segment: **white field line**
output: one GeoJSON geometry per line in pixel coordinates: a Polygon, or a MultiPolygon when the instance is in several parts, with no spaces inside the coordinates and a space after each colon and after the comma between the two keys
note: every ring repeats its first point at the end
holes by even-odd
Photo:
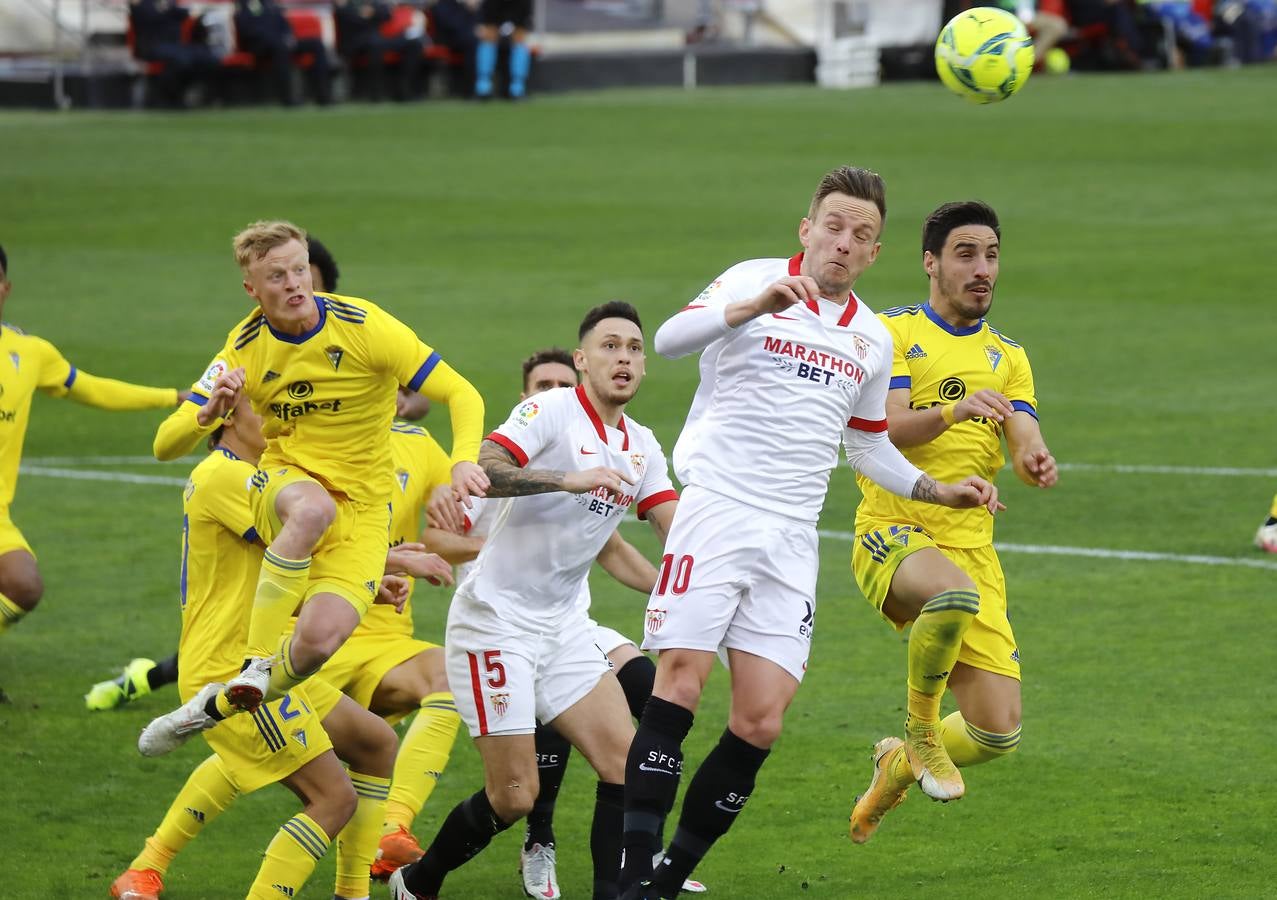
{"type": "MultiPolygon", "coordinates": [[[[1162,562],[1214,566],[1234,566],[1277,571],[1277,560],[1178,554],[1157,552],[1045,545],[1010,544],[998,542],[995,547],[1000,553],[1064,556],[1149,562],[1162,562]]],[[[23,464],[19,470],[25,475],[84,480],[176,486],[184,486],[187,479],[168,476],[153,476],[122,472],[90,470],[23,464]]],[[[851,542],[855,537],[852,532],[821,529],[818,535],[827,539],[851,542]]],[[[625,523],[635,523],[638,519],[626,518],[625,523]]]]}
{"type": "Polygon", "coordinates": [[[24,464],[19,467],[21,475],[50,477],[77,480],[86,480],[131,483],[136,484],[154,484],[176,486],[184,486],[188,479],[169,476],[155,476],[121,472],[91,470],[28,465],[24,464]]]}
{"type": "Polygon", "coordinates": [[[203,457],[203,455],[192,455],[173,460],[159,461],[152,456],[129,456],[70,456],[24,457],[21,463],[36,466],[99,466],[122,465],[185,465],[193,468],[203,457]]]}
{"type": "Polygon", "coordinates": [[[1056,465],[1061,471],[1097,472],[1128,474],[1202,475],[1200,476],[1277,478],[1277,468],[1190,467],[1183,466],[1103,464],[1070,463],[1061,463],[1056,465]]]}
{"type": "MultiPolygon", "coordinates": [[[[994,547],[999,553],[1082,557],[1155,562],[1168,562],[1215,566],[1236,566],[1277,571],[1277,560],[1270,559],[1177,554],[1157,552],[1044,545],[1010,544],[996,541],[994,547]]],[[[843,531],[819,530],[819,536],[826,538],[844,541],[854,541],[854,533],[843,531]]]]}

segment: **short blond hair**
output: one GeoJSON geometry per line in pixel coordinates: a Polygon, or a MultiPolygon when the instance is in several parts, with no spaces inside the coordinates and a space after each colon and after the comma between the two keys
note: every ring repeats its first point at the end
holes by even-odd
{"type": "Polygon", "coordinates": [[[295,239],[306,246],[308,236],[303,229],[289,222],[281,220],[263,220],[252,223],[236,235],[233,240],[233,248],[237,264],[246,271],[251,263],[262,258],[272,250],[295,239]]]}

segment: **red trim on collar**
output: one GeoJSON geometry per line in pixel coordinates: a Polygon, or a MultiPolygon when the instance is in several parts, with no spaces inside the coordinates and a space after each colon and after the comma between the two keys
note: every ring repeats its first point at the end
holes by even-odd
{"type": "MultiPolygon", "coordinates": [[[[585,411],[603,445],[608,447],[608,441],[604,425],[599,415],[588,398],[583,385],[578,385],[575,390],[578,399],[585,411]]],[[[622,451],[629,451],[629,438],[625,423],[625,417],[622,413],[619,423],[618,429],[623,435],[622,451]]]]}
{"type": "Polygon", "coordinates": [[[856,314],[859,303],[858,299],[852,290],[850,293],[842,314],[836,324],[840,327],[847,327],[856,314]]]}
{"type": "MultiPolygon", "coordinates": [[[[838,327],[846,327],[855,316],[859,302],[854,292],[850,292],[842,313],[837,323],[838,327]]],[[[805,252],[800,252],[789,259],[788,264],[788,272],[790,276],[801,276],[801,267],[805,252]]],[[[805,305],[813,312],[820,316],[819,303],[810,299],[805,305]]]]}

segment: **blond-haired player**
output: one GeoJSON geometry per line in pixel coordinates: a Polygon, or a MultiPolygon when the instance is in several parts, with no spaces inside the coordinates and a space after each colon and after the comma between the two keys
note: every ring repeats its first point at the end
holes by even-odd
{"type": "MultiPolygon", "coordinates": [[[[977,511],[941,509],[891,495],[861,477],[862,501],[857,511],[852,566],[858,586],[872,605],[898,630],[912,622],[908,645],[908,690],[905,740],[889,736],[875,744],[873,783],[852,809],[850,832],[857,844],[869,839],[885,814],[903,800],[908,786],[916,780],[925,794],[942,801],[960,798],[966,789],[958,768],[990,761],[1015,751],[1021,737],[1020,654],[1008,619],[1005,581],[993,544],[993,518],[977,511]],[[946,688],[953,692],[959,711],[940,720],[940,703],[946,688]]],[[[1057,482],[1057,468],[1041,436],[1032,374],[1025,350],[986,322],[999,272],[1001,228],[994,209],[978,200],[943,204],[927,218],[923,231],[923,264],[931,285],[925,304],[888,310],[881,315],[894,346],[887,411],[890,439],[915,463],[942,477],[972,470],[991,481],[1004,464],[1003,437],[1014,472],[1026,484],[1047,489],[1057,482]]]]}
{"type": "MultiPolygon", "coordinates": [[[[444,669],[442,647],[412,638],[411,581],[402,609],[376,604],[349,639],[320,672],[320,680],[342,691],[362,706],[393,723],[417,711],[399,747],[371,874],[386,878],[396,867],[420,857],[421,851],[410,831],[412,821],[427,801],[448,760],[459,721],[444,669]]],[[[423,504],[435,487],[449,484],[449,456],[424,429],[398,420],[392,426],[392,447],[397,489],[393,501],[388,569],[439,583],[451,583],[450,565],[416,544],[423,504]]],[[[133,889],[136,900],[147,900],[162,887],[162,879],[174,857],[238,797],[239,790],[231,780],[219,776],[222,762],[214,756],[197,767],[170,806],[170,810],[144,850],[114,885],[118,897],[133,889]]],[[[398,414],[406,418],[420,418],[427,402],[419,395],[400,391],[398,414]]],[[[338,896],[360,897],[357,874],[339,868],[338,896]]],[[[236,441],[232,432],[218,447],[225,452],[229,443],[246,463],[256,464],[257,455],[246,441],[236,441]]],[[[225,428],[213,434],[222,439],[225,428]]]]}
{"type": "MultiPolygon", "coordinates": [[[[136,410],[171,407],[181,402],[185,395],[173,388],[146,387],[94,376],[71,365],[51,343],[6,323],[0,324],[0,635],[10,629],[37,606],[43,594],[43,581],[32,549],[9,515],[9,507],[15,495],[20,461],[28,424],[32,397],[36,390],[107,410],[136,410]]],[[[13,288],[8,276],[8,257],[0,246],[0,312],[13,288]]]]}
{"type": "Polygon", "coordinates": [[[262,417],[267,444],[254,482],[253,505],[258,532],[268,544],[253,605],[244,670],[223,688],[206,690],[182,708],[153,721],[143,732],[138,745],[148,756],[170,751],[195,731],[207,729],[238,710],[251,710],[263,699],[275,699],[319,669],[345,641],[371,605],[383,567],[393,478],[388,437],[399,385],[449,406],[453,435],[451,479],[458,501],[483,494],[488,479],[474,461],[482,435],[483,405],[479,393],[406,326],[368,300],[314,293],[304,231],[288,222],[257,222],[236,236],[234,246],[246,291],[260,307],[236,326],[185,404],[161,426],[155,440],[155,455],[163,460],[183,454],[215,427],[243,394],[262,417]],[[280,638],[297,604],[304,603],[294,633],[280,638]]]}
{"type": "MultiPolygon", "coordinates": [[[[305,809],[284,823],[271,842],[248,895],[253,900],[296,895],[333,839],[339,837],[336,897],[367,898],[369,867],[375,854],[397,742],[390,726],[318,677],[245,715],[230,719],[204,736],[215,754],[198,766],[142,852],[112,885],[111,894],[123,900],[154,900],[162,889],[162,878],[177,851],[239,794],[279,781],[301,798],[305,809]],[[351,768],[348,776],[338,759],[338,754],[351,768]]],[[[201,695],[208,683],[218,683],[237,674],[262,554],[249,497],[257,457],[264,447],[259,420],[244,397],[218,430],[207,457],[193,470],[183,495],[182,546],[179,591],[182,617],[179,690],[184,699],[201,695]]]]}

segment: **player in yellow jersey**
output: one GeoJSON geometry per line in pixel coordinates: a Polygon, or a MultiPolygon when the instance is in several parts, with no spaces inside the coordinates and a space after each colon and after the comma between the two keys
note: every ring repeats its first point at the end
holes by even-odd
{"type": "MultiPolygon", "coordinates": [[[[368,897],[368,869],[375,851],[396,749],[395,735],[387,724],[317,677],[244,716],[234,718],[204,735],[216,755],[198,768],[142,853],[112,886],[112,896],[140,900],[157,897],[169,862],[199,826],[225,808],[234,796],[280,781],[304,802],[304,810],[287,821],[272,840],[248,896],[254,900],[296,895],[333,838],[338,838],[337,897],[368,897]],[[337,752],[350,766],[349,777],[338,760],[337,752]]],[[[216,432],[209,456],[194,469],[184,492],[179,590],[182,616],[179,689],[184,699],[207,699],[221,690],[221,683],[238,672],[262,554],[250,498],[255,459],[264,446],[260,421],[243,397],[216,432]]]]}
{"type": "Polygon", "coordinates": [[[477,391],[399,321],[368,301],[313,292],[304,231],[287,222],[258,222],[236,236],[234,245],[246,289],[260,307],[232,330],[223,349],[193,388],[192,400],[162,424],[154,442],[157,458],[181,456],[215,427],[243,394],[262,417],[267,444],[256,475],[253,507],[258,532],[268,544],[253,605],[244,670],[200,710],[183,709],[156,719],[143,731],[138,747],[148,756],[167,752],[182,742],[195,715],[203,716],[200,728],[209,728],[235,711],[252,709],[263,699],[275,699],[319,669],[345,641],[370,606],[383,568],[393,476],[388,439],[398,385],[449,405],[453,435],[451,479],[454,493],[463,502],[486,491],[487,478],[474,462],[482,435],[483,403],[477,391]],[[297,604],[304,603],[294,634],[280,638],[297,604]]]}
{"type": "MultiPolygon", "coordinates": [[[[11,519],[8,511],[15,494],[23,445],[28,425],[32,396],[37,389],[58,397],[67,397],[83,404],[110,410],[139,410],[176,406],[185,395],[172,388],[147,387],[94,376],[71,365],[52,344],[6,323],[0,324],[0,635],[12,627],[37,606],[43,593],[43,581],[31,547],[11,519]]],[[[8,276],[8,258],[0,246],[0,315],[13,285],[8,276]]]]}
{"type": "MultiPolygon", "coordinates": [[[[851,566],[862,593],[897,630],[913,623],[908,644],[908,698],[904,740],[889,736],[875,744],[873,780],[851,814],[851,838],[858,843],[868,840],[887,811],[897,806],[914,780],[934,800],[958,799],[966,790],[958,768],[992,760],[1016,750],[1020,737],[1021,703],[1019,651],[1008,620],[1004,577],[992,543],[993,519],[979,511],[945,509],[895,497],[863,478],[858,481],[864,497],[857,511],[851,566]],[[946,688],[953,692],[959,711],[940,720],[940,700],[946,688]]],[[[927,303],[885,311],[881,317],[893,336],[894,358],[887,406],[889,437],[913,463],[940,478],[973,472],[991,482],[1004,463],[1003,436],[1015,474],[1027,484],[1047,489],[1056,483],[1058,470],[1039,430],[1032,372],[1024,349],[986,323],[999,272],[1000,226],[995,212],[983,202],[945,203],[927,218],[923,232],[923,263],[931,285],[927,303]]]]}

